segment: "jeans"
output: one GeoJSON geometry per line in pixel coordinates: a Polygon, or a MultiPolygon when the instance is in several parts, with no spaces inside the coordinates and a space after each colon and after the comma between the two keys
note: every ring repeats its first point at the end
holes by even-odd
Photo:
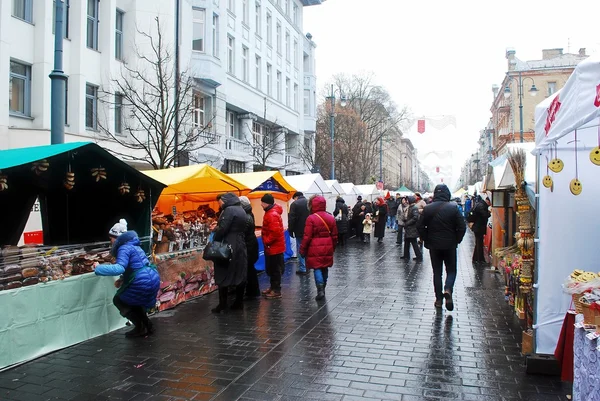
{"type": "Polygon", "coordinates": [[[299,252],[302,241],[302,238],[300,238],[296,237],[296,244],[298,263],[298,271],[302,272],[306,272],[305,259],[305,258],[301,256],[299,252]]]}
{"type": "Polygon", "coordinates": [[[270,287],[272,291],[277,292],[281,292],[281,278],[284,268],[284,256],[282,252],[281,254],[271,255],[265,255],[265,269],[267,274],[270,278],[270,287]]]}
{"type": "Polygon", "coordinates": [[[320,269],[314,269],[314,274],[315,282],[317,286],[325,286],[327,285],[328,273],[328,268],[322,268],[320,269]]]}
{"type": "Polygon", "coordinates": [[[443,291],[447,290],[452,294],[457,272],[457,248],[449,249],[438,250],[430,249],[430,255],[433,272],[433,277],[436,299],[440,302],[443,298],[443,291]],[[443,267],[444,263],[446,267],[446,278],[443,290],[442,289],[442,281],[443,267]]]}
{"type": "Polygon", "coordinates": [[[393,228],[393,230],[396,226],[396,216],[394,215],[389,215],[391,216],[387,216],[387,227],[389,228],[393,228]]]}

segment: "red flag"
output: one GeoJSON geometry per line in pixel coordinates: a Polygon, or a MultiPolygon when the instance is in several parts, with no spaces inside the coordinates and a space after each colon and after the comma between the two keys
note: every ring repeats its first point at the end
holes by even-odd
{"type": "Polygon", "coordinates": [[[425,132],[425,120],[418,120],[418,133],[422,134],[423,133],[425,132]]]}
{"type": "Polygon", "coordinates": [[[440,168],[438,167],[436,167],[436,173],[439,173],[440,172],[440,168]]]}

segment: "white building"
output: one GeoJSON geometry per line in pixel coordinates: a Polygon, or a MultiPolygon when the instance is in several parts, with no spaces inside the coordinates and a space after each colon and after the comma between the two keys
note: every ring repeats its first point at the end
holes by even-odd
{"type": "MultiPolygon", "coordinates": [[[[251,171],[260,162],[253,155],[262,135],[269,135],[276,150],[262,164],[294,174],[308,171],[300,156],[305,145],[313,150],[316,113],[315,45],[310,35],[303,35],[303,7],[321,4],[323,0],[180,0],[180,68],[195,79],[193,123],[205,127],[207,144],[194,155],[196,160],[208,162],[228,172],[251,171]]],[[[99,133],[96,120],[100,115],[107,116],[109,126],[117,130],[125,113],[118,107],[105,111],[97,96],[121,71],[123,62],[134,66],[134,46],[144,49],[145,43],[138,31],[151,32],[156,16],[160,18],[166,43],[175,44],[176,2],[160,0],[65,0],[64,72],[67,76],[65,142],[95,140],[110,149],[126,153],[119,145],[99,133]]],[[[1,0],[0,5],[0,77],[0,90],[10,94],[0,99],[0,149],[50,144],[50,72],[54,69],[53,1],[1,0]]]]}

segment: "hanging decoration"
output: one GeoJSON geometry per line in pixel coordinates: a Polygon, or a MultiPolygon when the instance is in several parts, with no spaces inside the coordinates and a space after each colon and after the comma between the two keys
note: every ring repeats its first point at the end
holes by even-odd
{"type": "Polygon", "coordinates": [[[8,183],[7,176],[2,174],[2,172],[0,169],[0,192],[1,192],[8,189],[8,183]]]}
{"type": "Polygon", "coordinates": [[[95,178],[96,182],[98,182],[102,179],[106,180],[107,178],[107,174],[105,168],[101,167],[97,168],[92,168],[91,171],[92,176],[95,178]]]}
{"type": "Polygon", "coordinates": [[[564,162],[560,159],[558,158],[556,146],[557,146],[555,143],[555,145],[554,152],[555,150],[554,158],[549,162],[548,166],[550,170],[556,173],[558,173],[562,171],[564,167],[564,162]]]}
{"type": "Polygon", "coordinates": [[[130,193],[130,186],[127,182],[123,182],[118,188],[119,191],[121,195],[124,195],[130,193]]]}
{"type": "Polygon", "coordinates": [[[590,159],[593,164],[600,166],[600,124],[599,122],[598,129],[598,146],[595,147],[591,150],[590,155],[590,159]]]}
{"type": "Polygon", "coordinates": [[[551,176],[549,174],[548,159],[546,156],[547,164],[547,174],[543,177],[542,182],[544,186],[545,187],[551,189],[552,192],[553,182],[553,180],[551,176]]]}
{"type": "Polygon", "coordinates": [[[44,160],[37,161],[32,164],[32,166],[31,170],[35,172],[38,176],[47,171],[49,167],[49,163],[46,159],[42,159],[44,160]]]}
{"type": "Polygon", "coordinates": [[[575,140],[574,138],[575,154],[575,177],[574,179],[570,181],[570,190],[573,195],[577,196],[581,194],[582,190],[582,184],[578,178],[578,165],[577,142],[577,130],[575,130],[574,132],[575,140]]]}
{"type": "Polygon", "coordinates": [[[63,183],[64,187],[68,190],[72,190],[74,188],[75,184],[75,174],[72,172],[70,163],[69,162],[68,169],[68,170],[66,174],[65,180],[63,183]]]}
{"type": "Polygon", "coordinates": [[[146,198],[145,193],[141,188],[139,188],[135,195],[136,199],[138,203],[143,203],[146,198]]]}

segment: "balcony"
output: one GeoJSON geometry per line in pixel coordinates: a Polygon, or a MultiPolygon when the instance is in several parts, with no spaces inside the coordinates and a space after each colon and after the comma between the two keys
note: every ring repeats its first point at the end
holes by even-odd
{"type": "Polygon", "coordinates": [[[214,132],[208,131],[202,131],[198,136],[198,140],[202,142],[203,144],[208,145],[219,145],[220,143],[221,135],[218,134],[214,132]]]}
{"type": "Polygon", "coordinates": [[[247,154],[251,152],[249,150],[250,148],[248,144],[245,140],[229,137],[225,139],[225,150],[228,152],[234,152],[247,154]]]}

